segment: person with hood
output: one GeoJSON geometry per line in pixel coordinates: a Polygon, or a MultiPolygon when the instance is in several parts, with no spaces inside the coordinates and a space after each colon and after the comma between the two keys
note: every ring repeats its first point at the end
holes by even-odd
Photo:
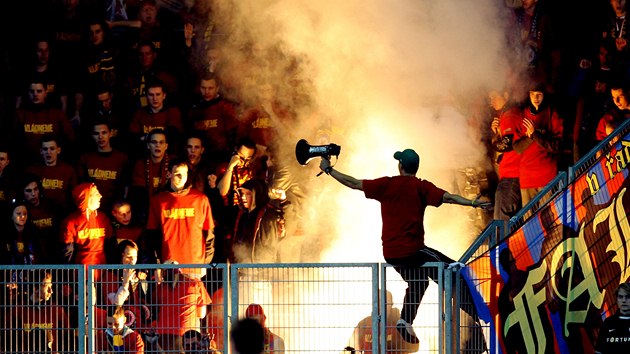
{"type": "Polygon", "coordinates": [[[283,207],[288,202],[280,199],[270,200],[267,184],[261,179],[252,179],[245,182],[236,192],[240,195],[239,202],[239,211],[237,215],[232,244],[232,262],[241,263],[273,263],[278,261],[278,245],[285,235],[285,228],[283,207]]]}
{"type": "Polygon", "coordinates": [[[523,206],[527,205],[548,183],[556,177],[558,169],[558,163],[563,135],[563,122],[546,96],[544,83],[534,81],[530,87],[529,96],[529,105],[523,110],[523,134],[521,138],[514,142],[514,150],[521,155],[520,170],[520,187],[523,206]]]}
{"type": "Polygon", "coordinates": [[[83,183],[73,188],[72,195],[77,206],[78,210],[71,214],[62,222],[61,229],[61,239],[64,246],[63,258],[66,263],[83,264],[87,265],[98,264],[106,264],[106,240],[110,239],[115,240],[112,236],[112,228],[111,223],[106,213],[99,213],[100,201],[102,197],[97,188],[93,183],[83,183]]]}

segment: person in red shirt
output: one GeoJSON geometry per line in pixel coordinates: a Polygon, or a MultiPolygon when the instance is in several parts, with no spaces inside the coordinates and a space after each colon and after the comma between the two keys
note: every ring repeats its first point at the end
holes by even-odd
{"type": "Polygon", "coordinates": [[[194,130],[199,134],[203,136],[208,143],[206,149],[211,162],[216,163],[229,159],[231,150],[235,143],[238,124],[236,117],[235,109],[233,104],[223,98],[219,91],[221,86],[219,78],[213,74],[207,73],[199,79],[200,100],[194,104],[190,110],[189,117],[194,130]]]}
{"type": "Polygon", "coordinates": [[[520,172],[520,183],[522,202],[524,206],[531,200],[552,180],[556,177],[558,169],[557,165],[559,157],[563,133],[563,121],[558,115],[556,111],[545,97],[545,84],[534,81],[530,87],[529,96],[529,106],[523,111],[523,136],[514,143],[514,149],[521,155],[520,172]]]}
{"type": "Polygon", "coordinates": [[[80,181],[85,182],[93,182],[103,196],[102,203],[105,209],[103,210],[108,210],[114,199],[122,197],[127,189],[127,182],[129,179],[129,167],[128,158],[126,154],[120,151],[113,149],[110,143],[111,135],[111,129],[109,123],[105,121],[95,121],[93,124],[91,134],[96,146],[96,151],[91,151],[84,154],[80,157],[78,165],[78,176],[80,181]]]}
{"type": "Polygon", "coordinates": [[[71,191],[77,184],[77,175],[74,167],[58,158],[62,151],[58,137],[50,135],[46,135],[41,138],[40,149],[43,164],[33,165],[27,168],[27,172],[32,173],[40,177],[44,193],[49,198],[59,207],[64,211],[69,210],[71,203],[71,191]]]}
{"type": "Polygon", "coordinates": [[[492,147],[499,155],[497,159],[499,180],[495,194],[494,220],[508,220],[518,212],[521,208],[521,197],[519,181],[520,163],[521,155],[515,152],[512,144],[522,135],[522,111],[517,107],[509,103],[510,94],[507,91],[501,92],[494,90],[489,93],[490,104],[495,114],[495,116],[491,124],[492,138],[492,147]]]}
{"type": "Polygon", "coordinates": [[[5,353],[19,353],[35,352],[35,344],[44,342],[48,349],[45,351],[57,352],[72,351],[74,347],[74,339],[70,329],[70,323],[68,314],[65,309],[52,301],[53,289],[52,274],[45,270],[35,270],[28,281],[33,286],[26,294],[24,298],[19,300],[17,304],[5,309],[4,324],[3,328],[7,329],[11,335],[2,335],[2,348],[5,353]]]}
{"type": "MultiPolygon", "coordinates": [[[[159,259],[167,259],[174,260],[182,264],[209,264],[214,254],[214,223],[208,198],[201,192],[191,188],[187,185],[188,175],[188,166],[186,160],[173,160],[169,167],[170,190],[163,192],[152,198],[147,223],[147,242],[151,244],[159,259]]],[[[205,268],[201,269],[186,269],[182,271],[191,276],[204,276],[205,268]]]]}
{"type": "Polygon", "coordinates": [[[47,85],[41,77],[34,77],[29,85],[29,103],[25,105],[17,110],[16,129],[16,141],[24,148],[20,150],[23,155],[22,158],[28,163],[36,160],[40,142],[43,135],[48,134],[55,135],[63,139],[63,143],[74,142],[75,138],[74,132],[69,121],[61,110],[51,107],[47,103],[47,85]]]}
{"type": "MultiPolygon", "coordinates": [[[[200,330],[200,320],[207,316],[207,306],[211,304],[211,299],[204,285],[199,279],[190,277],[183,273],[184,269],[168,268],[163,271],[163,281],[158,285],[154,294],[153,303],[158,304],[156,319],[153,325],[155,332],[159,335],[158,344],[166,352],[174,351],[183,352],[182,335],[190,329],[200,330]]],[[[176,264],[179,262],[168,260],[163,264],[176,264]]]]}
{"type": "Polygon", "coordinates": [[[395,152],[394,157],[398,162],[399,176],[378,178],[374,180],[360,180],[333,169],[328,158],[321,158],[320,169],[346,187],[363,191],[367,198],[381,202],[383,255],[387,263],[393,265],[408,285],[405,296],[401,317],[397,324],[397,328],[405,340],[411,343],[419,343],[412,326],[423,295],[429,283],[427,277],[437,281],[437,268],[432,267],[419,272],[418,268],[428,262],[440,262],[451,264],[455,261],[440,252],[425,245],[424,240],[424,220],[425,209],[429,206],[439,207],[443,202],[467,206],[487,208],[491,203],[476,199],[471,200],[436,187],[433,183],[416,177],[419,166],[419,156],[413,149],[395,152]]]}
{"type": "Polygon", "coordinates": [[[95,264],[106,264],[105,247],[106,240],[110,239],[112,235],[112,227],[109,219],[105,213],[100,213],[97,211],[100,206],[101,196],[96,186],[91,183],[84,183],[79,185],[73,190],[73,194],[78,210],[70,215],[62,222],[61,231],[61,239],[64,246],[64,258],[67,263],[90,265],[95,264]]]}

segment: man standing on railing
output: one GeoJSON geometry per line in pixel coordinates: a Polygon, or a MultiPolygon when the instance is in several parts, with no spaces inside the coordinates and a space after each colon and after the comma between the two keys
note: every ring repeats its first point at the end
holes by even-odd
{"type": "Polygon", "coordinates": [[[437,268],[425,268],[420,273],[419,268],[428,262],[454,263],[454,260],[424,244],[424,227],[423,222],[426,206],[439,207],[442,203],[446,203],[485,208],[490,207],[491,203],[476,199],[470,200],[456,194],[449,193],[430,182],[416,177],[419,166],[419,156],[413,149],[395,152],[394,157],[398,162],[399,176],[378,178],[374,180],[360,180],[333,169],[328,159],[322,157],[319,168],[345,186],[364,191],[367,198],[374,199],[381,202],[383,255],[388,264],[393,265],[408,285],[405,296],[401,317],[397,324],[397,328],[405,340],[411,343],[419,343],[412,326],[423,295],[429,284],[428,278],[437,281],[437,268]]]}

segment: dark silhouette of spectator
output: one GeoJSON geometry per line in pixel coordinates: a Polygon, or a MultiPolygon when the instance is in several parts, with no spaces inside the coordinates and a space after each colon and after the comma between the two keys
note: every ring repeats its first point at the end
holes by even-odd
{"type": "Polygon", "coordinates": [[[195,330],[189,330],[184,333],[183,338],[183,347],[185,351],[185,354],[216,354],[220,353],[216,348],[216,343],[207,335],[202,335],[199,331],[195,330]]]}
{"type": "Polygon", "coordinates": [[[136,51],[138,61],[138,67],[129,71],[124,84],[124,94],[126,111],[133,112],[138,109],[144,108],[148,107],[149,103],[147,97],[147,84],[153,80],[160,80],[163,84],[163,90],[171,95],[168,100],[176,103],[178,85],[175,77],[168,72],[159,68],[156,62],[158,55],[154,42],[144,41],[138,44],[136,51]]]}
{"type": "Polygon", "coordinates": [[[628,41],[630,38],[630,31],[628,31],[626,19],[627,9],[627,4],[626,0],[611,0],[610,3],[612,11],[609,12],[608,20],[605,28],[603,32],[603,40],[607,47],[611,49],[610,54],[610,66],[616,76],[625,79],[629,78],[628,64],[630,64],[630,57],[628,45],[628,41]]]}
{"type": "Polygon", "coordinates": [[[28,102],[28,92],[20,91],[29,87],[29,81],[33,77],[41,77],[42,82],[46,82],[47,101],[50,106],[57,108],[66,114],[67,106],[67,97],[66,86],[64,82],[62,74],[59,70],[58,62],[56,59],[57,54],[51,45],[52,41],[45,38],[40,38],[35,41],[33,48],[34,52],[32,65],[28,67],[26,72],[22,75],[22,79],[19,85],[20,92],[17,93],[16,102],[16,108],[20,108],[25,101],[28,102]]]}
{"type": "Polygon", "coordinates": [[[100,18],[95,18],[88,22],[86,26],[88,34],[88,40],[81,53],[81,83],[78,88],[77,97],[79,97],[82,104],[80,108],[82,114],[85,112],[93,112],[97,106],[95,101],[97,92],[101,87],[106,87],[113,92],[117,86],[118,76],[118,59],[117,52],[110,42],[109,35],[109,27],[105,21],[100,18]]]}
{"type": "Polygon", "coordinates": [[[232,240],[232,253],[231,261],[238,263],[274,263],[279,261],[279,244],[286,234],[282,201],[278,200],[271,201],[266,183],[259,179],[252,179],[245,182],[237,191],[240,197],[239,206],[240,210],[236,219],[234,233],[232,240]]]}
{"type": "Polygon", "coordinates": [[[263,353],[265,336],[264,329],[260,323],[257,320],[249,318],[245,318],[240,320],[239,320],[232,326],[230,331],[231,339],[230,345],[232,353],[241,354],[259,354],[263,353]]]}
{"type": "Polygon", "coordinates": [[[266,316],[263,309],[261,305],[257,304],[251,304],[247,307],[245,317],[250,318],[255,320],[263,327],[264,333],[264,347],[263,351],[270,354],[279,353],[284,353],[285,349],[285,344],[283,338],[273,333],[266,325],[266,316]]]}
{"type": "Polygon", "coordinates": [[[18,194],[16,190],[18,182],[17,177],[17,173],[12,163],[11,164],[12,155],[8,146],[4,144],[0,144],[0,212],[2,212],[12,199],[16,197],[19,199],[23,199],[21,195],[18,194]]]}
{"type": "MultiPolygon", "coordinates": [[[[391,292],[386,291],[386,309],[384,314],[386,319],[386,343],[387,354],[396,354],[394,353],[407,354],[417,352],[419,348],[419,344],[413,344],[405,341],[396,329],[396,322],[400,317],[400,309],[393,307],[393,298],[391,292]]],[[[371,315],[361,320],[355,328],[348,344],[350,348],[360,353],[367,354],[371,354],[373,342],[372,329],[373,320],[371,315]]]]}
{"type": "Polygon", "coordinates": [[[584,93],[577,101],[576,116],[575,123],[573,129],[573,140],[574,144],[573,148],[574,158],[574,162],[576,162],[593,148],[596,144],[597,127],[601,119],[610,111],[615,113],[619,112],[610,101],[611,75],[609,70],[599,70],[595,75],[594,81],[586,89],[584,93]]]}

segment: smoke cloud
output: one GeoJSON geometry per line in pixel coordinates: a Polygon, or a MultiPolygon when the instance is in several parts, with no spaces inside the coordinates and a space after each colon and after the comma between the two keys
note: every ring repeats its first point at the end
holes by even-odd
{"type": "MultiPolygon", "coordinates": [[[[334,143],[343,146],[335,169],[360,179],[368,179],[398,174],[396,161],[391,157],[395,151],[412,147],[422,157],[418,175],[453,193],[464,194],[457,182],[462,169],[484,167],[485,150],[479,141],[477,125],[471,124],[472,106],[484,97],[482,88],[501,84],[507,69],[503,53],[504,27],[499,3],[492,0],[463,1],[455,0],[344,1],[244,0],[235,2],[215,2],[214,13],[218,28],[225,36],[219,45],[224,57],[233,65],[224,80],[234,96],[247,104],[260,100],[264,85],[270,85],[279,102],[290,109],[296,121],[284,122],[288,127],[280,149],[284,154],[280,161],[299,177],[308,197],[303,202],[301,235],[289,242],[283,261],[381,261],[379,203],[365,199],[363,193],[345,188],[327,176],[316,177],[319,162],[316,158],[306,167],[299,166],[292,155],[295,144],[302,137],[314,145],[334,143]]],[[[475,212],[460,206],[448,205],[426,212],[426,243],[457,259],[480,231],[474,227],[475,212]]]]}

